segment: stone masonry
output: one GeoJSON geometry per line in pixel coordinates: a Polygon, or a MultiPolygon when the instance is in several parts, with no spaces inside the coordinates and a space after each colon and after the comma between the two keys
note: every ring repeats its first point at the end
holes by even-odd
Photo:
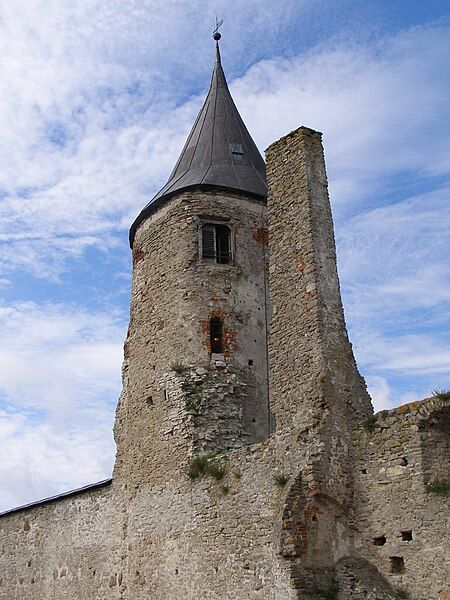
{"type": "Polygon", "coordinates": [[[374,415],[363,378],[359,375],[346,331],[337,275],[333,230],[320,132],[301,127],[270,146],[267,152],[268,201],[228,190],[195,188],[178,192],[139,225],[133,245],[133,275],[130,323],[124,350],[123,386],[114,431],[118,451],[112,481],[56,499],[7,512],[0,517],[0,600],[149,600],[201,599],[234,600],[281,600],[334,598],[340,600],[450,600],[445,570],[448,508],[443,482],[449,482],[449,406],[445,399],[433,398],[374,415]],[[208,265],[200,259],[199,234],[203,221],[225,223],[232,229],[233,263],[208,265]],[[223,353],[210,353],[211,318],[219,318],[223,328],[223,353]]]}

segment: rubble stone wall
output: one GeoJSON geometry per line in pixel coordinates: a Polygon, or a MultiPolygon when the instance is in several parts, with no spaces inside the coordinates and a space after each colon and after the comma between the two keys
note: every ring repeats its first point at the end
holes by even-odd
{"type": "Polygon", "coordinates": [[[410,600],[447,600],[444,569],[446,496],[433,492],[433,484],[448,480],[448,405],[434,398],[373,416],[365,385],[358,373],[346,331],[340,295],[321,134],[302,127],[272,145],[267,151],[268,203],[225,191],[190,190],[175,196],[139,227],[135,239],[130,325],[124,350],[123,391],[118,404],[115,431],[117,454],[112,486],[87,491],[0,517],[0,600],[77,600],[81,599],[154,600],[248,600],[399,600],[407,589],[410,600]],[[198,230],[202,220],[225,220],[234,228],[235,264],[213,265],[199,262],[198,230]],[[225,341],[222,356],[211,355],[208,320],[214,315],[222,319],[225,341]],[[269,279],[267,275],[267,212],[269,225],[269,279]]]}
{"type": "Polygon", "coordinates": [[[269,426],[267,394],[267,351],[266,347],[268,303],[266,284],[266,239],[260,233],[266,230],[266,207],[265,202],[226,192],[194,190],[181,193],[145,221],[137,231],[133,248],[134,262],[130,322],[125,348],[124,390],[117,412],[115,432],[118,449],[115,476],[120,476],[122,468],[127,481],[135,475],[136,485],[149,481],[160,482],[198,449],[211,450],[221,447],[237,446],[267,438],[269,426]],[[234,260],[232,264],[210,264],[200,261],[199,228],[202,220],[226,222],[233,230],[234,260]],[[222,355],[211,355],[209,323],[212,317],[219,317],[223,324],[224,351],[222,355]],[[166,387],[167,372],[177,373],[176,364],[183,372],[185,399],[183,411],[176,393],[166,387]],[[198,382],[190,381],[185,370],[190,364],[202,369],[198,382]],[[230,440],[230,428],[227,417],[233,425],[234,440],[230,440]],[[217,382],[217,401],[212,389],[213,380],[217,382]],[[221,410],[216,414],[212,408],[213,404],[221,410]],[[228,381],[231,374],[235,375],[234,382],[228,381]]]}
{"type": "Polygon", "coordinates": [[[433,485],[450,481],[450,404],[433,397],[422,401],[404,405],[395,409],[378,413],[361,428],[356,439],[357,444],[354,487],[355,509],[354,525],[356,533],[355,545],[357,552],[373,564],[394,587],[409,593],[408,598],[416,600],[431,600],[448,599],[450,590],[448,573],[450,558],[448,541],[450,532],[448,494],[433,485]]]}
{"type": "Polygon", "coordinates": [[[122,598],[124,569],[121,557],[121,549],[123,541],[123,516],[121,508],[115,500],[113,486],[92,489],[0,517],[0,600],[76,600],[80,599],[117,600],[122,598]]]}

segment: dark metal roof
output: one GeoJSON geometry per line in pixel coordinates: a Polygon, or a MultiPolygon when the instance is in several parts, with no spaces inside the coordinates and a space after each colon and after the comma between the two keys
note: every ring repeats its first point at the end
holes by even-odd
{"type": "Polygon", "coordinates": [[[88,491],[98,488],[106,487],[112,483],[112,479],[110,478],[101,481],[78,488],[56,495],[47,498],[23,505],[1,512],[0,513],[0,517],[36,507],[55,501],[72,496],[88,491]]]}
{"type": "Polygon", "coordinates": [[[213,187],[234,190],[262,198],[267,196],[267,186],[264,161],[239,114],[229,91],[221,63],[219,47],[217,42],[216,47],[216,60],[209,91],[203,106],[200,111],[179,158],[166,184],[140,213],[130,229],[130,245],[132,245],[137,228],[153,211],[161,206],[162,201],[183,190],[196,187],[213,187]]]}

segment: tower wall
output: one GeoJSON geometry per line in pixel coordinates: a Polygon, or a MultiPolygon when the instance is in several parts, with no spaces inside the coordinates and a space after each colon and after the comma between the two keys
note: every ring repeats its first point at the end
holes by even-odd
{"type": "Polygon", "coordinates": [[[130,322],[125,349],[124,378],[125,390],[118,408],[115,432],[118,448],[116,473],[124,472],[128,480],[134,472],[139,483],[155,478],[159,480],[175,470],[192,455],[228,447],[236,447],[262,439],[268,435],[266,321],[268,309],[266,283],[266,204],[241,195],[209,191],[187,191],[173,198],[139,227],[133,246],[133,277],[130,322]],[[233,264],[210,264],[199,261],[199,228],[202,220],[215,222],[223,220],[231,227],[234,250],[233,264]],[[210,354],[210,320],[213,316],[223,323],[223,354],[210,354]]]}
{"type": "Polygon", "coordinates": [[[216,192],[185,192],[171,200],[139,228],[134,247],[134,273],[130,327],[125,347],[124,388],[118,407],[115,431],[118,451],[113,483],[0,515],[0,599],[77,599],[164,600],[179,598],[225,600],[319,600],[326,597],[341,600],[399,600],[407,592],[411,600],[445,600],[445,489],[449,486],[444,454],[448,453],[448,406],[445,395],[374,416],[346,336],[336,271],[333,235],[320,134],[303,127],[272,145],[268,151],[270,256],[270,289],[274,305],[270,337],[270,400],[275,413],[271,435],[264,385],[266,374],[265,315],[270,312],[265,286],[265,205],[241,196],[216,192]],[[198,265],[198,217],[233,219],[236,236],[236,266],[198,265]],[[221,315],[226,341],[222,357],[210,357],[208,325],[210,315],[221,315]],[[222,452],[209,457],[208,468],[189,478],[189,462],[195,455],[221,448],[222,452]],[[390,556],[405,559],[399,572],[390,572],[390,556]],[[387,538],[383,546],[374,544],[374,536],[387,538]],[[409,530],[413,539],[402,539],[409,530]]]}
{"type": "Polygon", "coordinates": [[[295,426],[296,415],[307,406],[314,410],[333,412],[333,418],[344,418],[345,423],[357,422],[372,409],[364,382],[358,372],[346,330],[338,280],[332,218],[328,194],[324,157],[320,133],[303,126],[269,146],[267,153],[267,173],[269,184],[268,209],[270,249],[270,295],[273,307],[269,341],[270,387],[271,407],[275,414],[279,431],[295,426]]]}
{"type": "MultiPolygon", "coordinates": [[[[144,583],[130,588],[130,598],[163,598],[186,594],[191,598],[318,598],[331,592],[338,562],[353,553],[353,537],[348,521],[351,490],[352,427],[371,410],[363,383],[357,372],[345,330],[336,271],[333,235],[320,135],[301,127],[268,150],[270,288],[275,307],[270,329],[271,404],[276,416],[271,436],[259,443],[243,447],[244,433],[239,433],[239,440],[213,461],[224,473],[218,478],[206,471],[191,480],[188,475],[190,457],[198,453],[199,437],[213,425],[226,439],[230,429],[237,431],[233,410],[221,420],[206,410],[204,424],[185,413],[181,384],[217,373],[243,382],[251,345],[256,338],[249,335],[267,303],[263,297],[265,216],[262,206],[239,197],[218,194],[183,194],[141,227],[136,238],[132,310],[125,375],[129,385],[118,413],[117,432],[127,431],[122,448],[118,437],[119,460],[129,461],[127,442],[147,457],[139,466],[134,456],[118,476],[130,486],[127,500],[128,582],[139,572],[144,583]],[[216,217],[225,211],[239,221],[236,238],[247,261],[240,270],[231,270],[224,295],[223,274],[214,266],[197,266],[195,218],[201,214],[216,217]],[[209,352],[205,352],[205,318],[220,306],[236,333],[236,344],[228,356],[227,370],[210,363],[209,352]],[[150,423],[140,416],[139,408],[150,387],[146,378],[155,356],[154,390],[165,391],[150,423]],[[181,346],[166,318],[172,313],[181,325],[187,323],[181,346]],[[168,366],[175,359],[189,366],[186,372],[173,373],[168,366]],[[146,351],[146,339],[156,334],[155,349],[146,351]],[[173,230],[181,229],[173,251],[169,246],[173,230]],[[172,270],[163,269],[166,252],[171,253],[172,270]],[[241,305],[248,306],[254,320],[237,309],[241,305]],[[128,429],[120,429],[126,406],[128,429]]],[[[246,387],[235,384],[224,402],[242,402],[246,387]]],[[[265,331],[260,327],[260,350],[264,349],[265,331]]]]}
{"type": "Polygon", "coordinates": [[[372,410],[364,382],[358,372],[346,331],[337,273],[333,228],[321,138],[321,133],[301,127],[267,148],[269,247],[269,287],[273,310],[269,336],[270,402],[276,421],[276,433],[280,445],[291,451],[293,443],[297,453],[306,457],[303,466],[295,475],[284,509],[286,520],[283,527],[282,553],[291,560],[292,573],[304,597],[314,597],[313,589],[328,590],[333,583],[331,577],[336,564],[343,557],[352,553],[353,533],[348,523],[353,473],[353,430],[372,410]]]}

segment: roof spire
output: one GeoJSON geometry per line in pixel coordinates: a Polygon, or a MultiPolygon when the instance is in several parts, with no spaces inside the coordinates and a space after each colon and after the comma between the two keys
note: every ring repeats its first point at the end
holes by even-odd
{"type": "Polygon", "coordinates": [[[222,18],[219,22],[217,15],[216,16],[216,27],[213,33],[213,38],[216,42],[216,46],[218,50],[218,43],[221,38],[221,35],[219,31],[218,31],[222,24],[223,24],[223,20],[222,18]]]}
{"type": "Polygon", "coordinates": [[[188,137],[180,156],[166,184],[155,196],[140,213],[130,229],[130,242],[132,246],[136,229],[149,215],[160,207],[171,196],[187,189],[198,188],[216,188],[241,192],[251,196],[263,199],[267,196],[267,186],[264,161],[239,114],[230,93],[222,66],[218,41],[221,37],[218,30],[223,22],[216,19],[216,28],[213,33],[213,37],[216,42],[216,58],[208,94],[188,137]]]}

